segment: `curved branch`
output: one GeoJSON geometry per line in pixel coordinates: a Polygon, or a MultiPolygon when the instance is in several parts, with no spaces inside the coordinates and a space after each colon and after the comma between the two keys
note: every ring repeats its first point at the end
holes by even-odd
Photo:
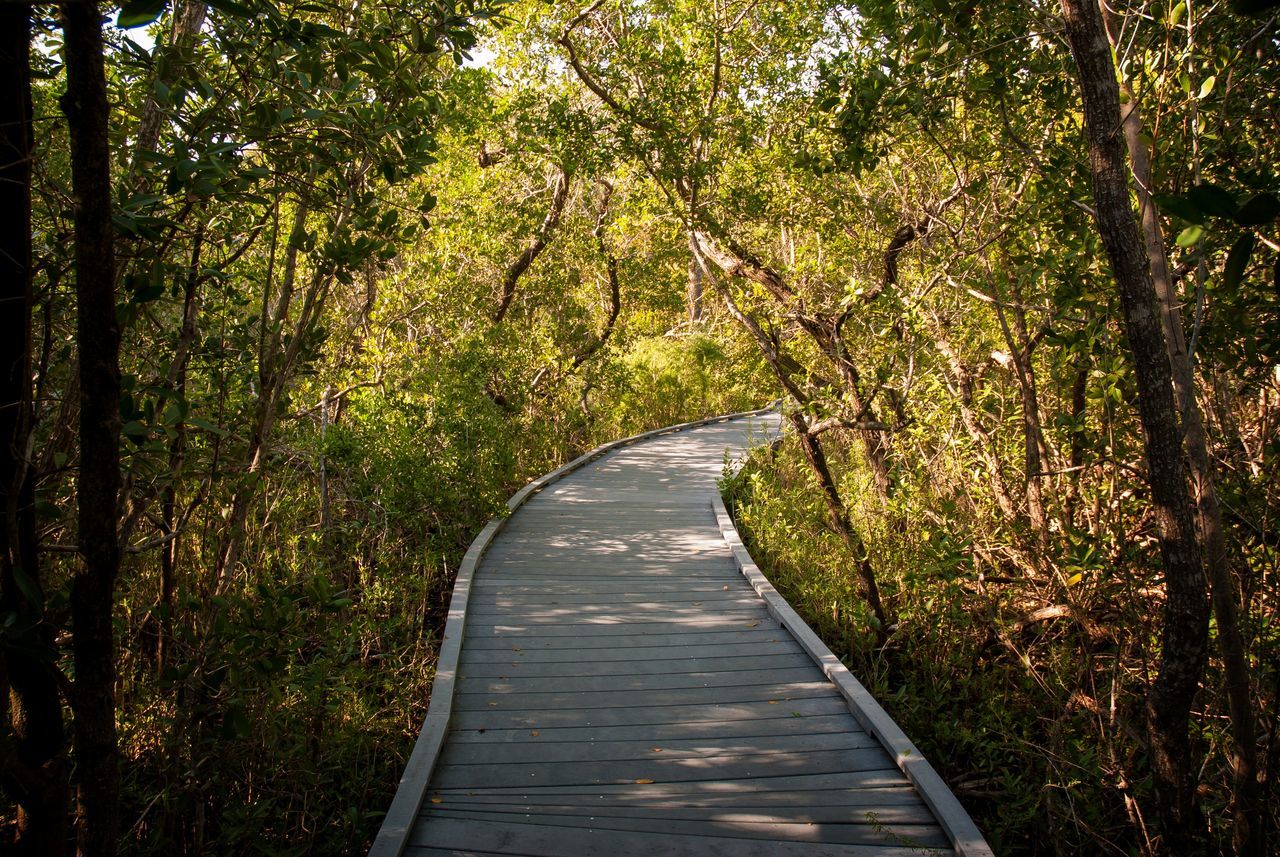
{"type": "Polygon", "coordinates": [[[781,275],[738,246],[732,239],[724,239],[724,249],[716,245],[709,235],[696,229],[694,233],[701,257],[713,263],[725,273],[732,276],[738,276],[760,284],[776,299],[784,302],[795,294],[781,275]]]}
{"type": "Polygon", "coordinates": [[[570,63],[581,82],[612,110],[640,127],[656,132],[661,130],[660,124],[652,120],[645,119],[611,95],[608,91],[582,64],[570,36],[572,31],[603,4],[604,0],[597,0],[577,15],[568,23],[556,41],[566,49],[570,63]]]}
{"type": "Polygon", "coordinates": [[[602,348],[606,345],[613,332],[620,313],[620,291],[617,270],[617,260],[608,247],[604,238],[604,229],[609,205],[614,189],[611,183],[603,178],[598,183],[604,188],[592,234],[596,239],[598,247],[605,260],[610,292],[610,302],[609,313],[599,336],[576,355],[571,364],[569,372],[576,370],[602,348]]]}
{"type": "Polygon", "coordinates": [[[507,269],[504,275],[498,304],[490,320],[495,324],[501,323],[507,313],[514,296],[517,283],[519,279],[546,247],[550,236],[558,224],[568,196],[568,174],[564,168],[556,164],[557,173],[553,194],[549,209],[533,241],[507,269]]]}

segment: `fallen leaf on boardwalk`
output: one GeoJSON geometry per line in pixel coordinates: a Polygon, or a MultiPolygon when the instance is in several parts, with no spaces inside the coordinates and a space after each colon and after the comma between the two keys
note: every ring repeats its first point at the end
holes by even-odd
{"type": "Polygon", "coordinates": [[[755,621],[748,623],[747,627],[749,628],[753,628],[758,626],[759,625],[759,621],[755,621]]]}
{"type": "Polygon", "coordinates": [[[533,730],[529,733],[532,737],[536,737],[540,734],[538,730],[533,730]]]}
{"type": "Polygon", "coordinates": [[[652,747],[652,752],[658,753],[663,752],[663,748],[655,747],[653,749],[652,747]]]}
{"type": "Polygon", "coordinates": [[[779,700],[768,700],[768,704],[772,705],[776,705],[779,704],[779,700]]]}
{"type": "Polygon", "coordinates": [[[634,784],[653,784],[655,780],[644,778],[634,780],[634,784]]]}
{"type": "Polygon", "coordinates": [[[489,707],[496,707],[498,703],[490,701],[488,704],[489,707]]]}
{"type": "Polygon", "coordinates": [[[433,797],[430,799],[432,804],[439,804],[443,802],[443,799],[439,797],[433,797]]]}
{"type": "Polygon", "coordinates": [[[772,643],[776,643],[781,642],[779,639],[775,638],[774,639],[770,639],[768,642],[772,643]]]}
{"type": "Polygon", "coordinates": [[[723,591],[727,591],[729,590],[729,586],[727,585],[722,586],[722,588],[723,591]]]}

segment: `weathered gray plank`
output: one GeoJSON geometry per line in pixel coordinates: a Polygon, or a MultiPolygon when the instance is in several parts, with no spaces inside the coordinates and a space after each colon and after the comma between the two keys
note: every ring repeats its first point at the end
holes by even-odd
{"type": "Polygon", "coordinates": [[[466,789],[522,786],[530,788],[548,786],[627,784],[646,779],[656,782],[696,782],[735,779],[893,770],[896,765],[880,746],[850,750],[825,750],[738,754],[715,757],[665,758],[658,754],[643,760],[578,761],[495,764],[454,764],[441,760],[432,779],[432,788],[466,789]]]}
{"type": "Polygon", "coordinates": [[[615,857],[652,857],[659,854],[671,857],[838,857],[918,857],[923,852],[914,848],[752,840],[746,838],[627,832],[560,827],[527,823],[519,824],[445,818],[425,819],[414,832],[409,845],[428,844],[444,848],[475,849],[486,852],[533,857],[576,857],[605,854],[615,857]]]}
{"type": "Polygon", "coordinates": [[[472,598],[471,617],[517,615],[523,618],[542,616],[562,617],[568,615],[594,616],[615,611],[625,611],[628,615],[649,613],[676,614],[687,612],[732,611],[738,609],[759,609],[759,599],[746,592],[713,591],[699,595],[654,600],[651,593],[578,593],[562,595],[543,593],[540,599],[533,595],[472,598]]]}
{"type": "Polygon", "coordinates": [[[773,669],[755,668],[693,672],[678,668],[654,673],[635,673],[627,675],[587,676],[531,676],[481,677],[468,674],[463,677],[473,679],[465,683],[465,692],[486,695],[507,693],[516,694],[560,694],[567,693],[637,691],[658,691],[699,688],[729,688],[771,686],[782,683],[817,682],[825,686],[820,674],[811,663],[773,669]]]}
{"type": "Polygon", "coordinates": [[[541,662],[528,660],[479,660],[463,659],[460,674],[465,679],[496,678],[539,678],[613,676],[687,675],[710,671],[725,672],[795,668],[813,669],[813,663],[804,652],[781,653],[769,652],[751,656],[740,656],[725,648],[723,657],[692,657],[682,654],[666,659],[610,661],[541,662]]]}
{"type": "MultiPolygon", "coordinates": [[[[847,713],[837,710],[832,714],[809,713],[802,717],[793,717],[790,708],[784,713],[780,705],[769,708],[776,715],[771,717],[762,715],[748,719],[728,720],[709,719],[662,723],[576,726],[543,726],[538,736],[549,740],[590,742],[607,741],[664,741],[713,737],[723,740],[742,737],[759,737],[805,735],[852,728],[847,713]]],[[[484,727],[463,729],[456,725],[450,734],[450,744],[473,742],[522,742],[532,737],[527,727],[501,728],[484,727]]]]}
{"type": "MultiPolygon", "coordinates": [[[[606,662],[649,663],[665,666],[667,661],[694,658],[763,656],[772,654],[802,652],[801,646],[791,639],[780,637],[774,632],[760,634],[751,642],[727,642],[702,645],[682,645],[673,642],[666,645],[600,646],[598,640],[589,653],[573,646],[549,647],[542,645],[529,647],[504,641],[501,645],[480,645],[478,640],[469,641],[463,655],[463,663],[585,663],[589,661],[602,664],[606,662]]],[[[607,641],[612,644],[616,642],[615,638],[607,641]]]]}
{"type": "Polygon", "coordinates": [[[688,622],[639,622],[597,625],[593,634],[588,624],[571,628],[565,627],[553,633],[553,629],[511,624],[476,625],[469,630],[467,646],[484,645],[485,641],[503,643],[509,647],[522,646],[521,639],[529,641],[529,646],[540,646],[549,649],[565,646],[582,651],[592,651],[597,646],[704,646],[710,643],[731,643],[742,639],[742,634],[750,632],[767,641],[787,636],[778,632],[783,627],[770,617],[736,617],[726,622],[700,623],[688,622]],[[585,646],[581,641],[584,636],[603,637],[585,646]]]}
{"type": "Polygon", "coordinates": [[[518,745],[510,742],[452,742],[442,755],[441,764],[501,764],[535,762],[550,759],[567,762],[596,761],[707,758],[734,755],[861,749],[880,746],[873,737],[864,732],[844,731],[827,733],[728,739],[681,739],[661,741],[616,740],[592,741],[561,741],[551,729],[545,737],[527,735],[518,745]]]}
{"type": "Polygon", "coordinates": [[[535,728],[539,729],[572,726],[614,726],[740,720],[753,720],[761,716],[774,716],[779,713],[802,718],[812,714],[840,714],[848,711],[844,701],[835,691],[825,695],[770,704],[771,700],[765,700],[720,704],[650,706],[646,705],[588,710],[570,708],[545,710],[503,710],[487,707],[476,710],[456,710],[452,722],[453,729],[535,728]]]}
{"type": "Polygon", "coordinates": [[[498,693],[471,692],[467,689],[455,694],[455,711],[492,710],[535,711],[544,712],[561,709],[604,711],[620,708],[632,708],[639,704],[649,706],[700,706],[733,704],[763,700],[777,703],[814,698],[829,698],[837,693],[826,681],[793,681],[742,686],[677,688],[665,690],[634,690],[498,693]]]}
{"type": "MultiPolygon", "coordinates": [[[[869,792],[879,789],[894,789],[911,788],[910,782],[900,770],[893,768],[884,770],[822,774],[802,774],[763,778],[670,782],[666,783],[600,784],[564,786],[543,786],[535,790],[525,786],[453,790],[459,793],[474,791],[491,795],[528,795],[533,792],[545,795],[572,795],[633,797],[640,800],[661,797],[710,796],[743,797],[752,795],[773,797],[792,791],[856,790],[860,792],[869,792]]],[[[448,795],[450,790],[432,788],[432,794],[448,795]]]]}
{"type": "Polygon", "coordinates": [[[739,820],[727,821],[712,817],[690,820],[643,817],[562,815],[540,812],[536,815],[448,809],[433,805],[423,811],[425,819],[444,818],[486,823],[525,823],[534,818],[541,824],[570,828],[687,835],[691,837],[719,836],[776,841],[800,841],[827,844],[878,846],[902,846],[929,849],[947,848],[949,842],[936,824],[815,823],[807,821],[739,820]]]}
{"type": "Polygon", "coordinates": [[[919,825],[932,828],[934,835],[941,835],[930,809],[920,799],[908,804],[852,804],[800,807],[792,805],[773,806],[735,807],[669,804],[665,806],[640,806],[615,802],[607,805],[596,802],[575,803],[511,802],[511,797],[488,802],[460,795],[457,799],[434,801],[428,809],[433,816],[444,810],[451,812],[488,812],[525,817],[541,815],[579,817],[598,819],[618,818],[681,821],[712,821],[724,824],[768,824],[919,825]]]}
{"type": "Polygon", "coordinates": [[[521,805],[571,805],[608,814],[619,808],[650,809],[661,811],[710,808],[723,812],[748,811],[804,813],[829,809],[858,813],[892,807],[911,811],[928,810],[917,791],[903,780],[903,785],[895,787],[812,790],[793,788],[778,791],[763,789],[752,792],[708,793],[704,784],[682,784],[687,792],[683,794],[643,794],[637,789],[601,794],[593,793],[559,794],[550,789],[527,789],[518,794],[503,793],[499,790],[435,790],[430,793],[433,803],[521,805]]]}

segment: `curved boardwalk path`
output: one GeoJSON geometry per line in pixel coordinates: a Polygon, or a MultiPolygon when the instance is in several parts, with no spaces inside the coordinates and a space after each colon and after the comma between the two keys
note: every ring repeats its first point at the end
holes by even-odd
{"type": "Polygon", "coordinates": [[[485,528],[460,570],[426,725],[372,855],[488,854],[641,857],[664,855],[892,855],[942,851],[981,855],[991,852],[947,788],[893,723],[758,573],[728,520],[715,488],[726,458],[777,433],[777,414],[757,414],[608,445],[534,483],[513,499],[514,515],[485,528]]]}

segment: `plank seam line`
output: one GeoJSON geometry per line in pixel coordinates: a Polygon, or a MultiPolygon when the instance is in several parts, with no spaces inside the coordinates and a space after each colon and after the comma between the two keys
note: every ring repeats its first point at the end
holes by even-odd
{"type": "Polygon", "coordinates": [[[844,697],[850,711],[866,731],[878,739],[903,773],[915,785],[960,857],[994,857],[992,850],[971,818],[942,778],[865,687],[830,650],[764,576],[748,552],[720,495],[716,492],[712,498],[712,506],[723,537],[730,546],[740,571],[765,602],[771,615],[792,634],[844,697]]]}
{"type": "Polygon", "coordinates": [[[772,407],[712,417],[657,429],[603,444],[532,481],[507,501],[507,515],[490,520],[470,545],[459,568],[450,603],[427,714],[395,794],[369,852],[369,857],[401,857],[409,842],[411,832],[420,812],[430,778],[444,745],[452,712],[452,701],[466,620],[466,610],[473,578],[485,551],[513,514],[537,493],[575,471],[618,449],[661,436],[701,426],[772,413],[772,407]]]}

